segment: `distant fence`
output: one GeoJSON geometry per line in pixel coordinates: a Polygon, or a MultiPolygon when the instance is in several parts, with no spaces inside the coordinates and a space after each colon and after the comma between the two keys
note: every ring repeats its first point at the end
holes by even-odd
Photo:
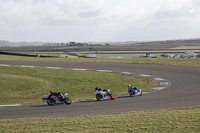
{"type": "Polygon", "coordinates": [[[28,54],[20,53],[8,52],[4,52],[0,51],[0,54],[6,55],[10,55],[21,56],[34,57],[57,57],[55,56],[49,56],[36,54],[28,54]]]}

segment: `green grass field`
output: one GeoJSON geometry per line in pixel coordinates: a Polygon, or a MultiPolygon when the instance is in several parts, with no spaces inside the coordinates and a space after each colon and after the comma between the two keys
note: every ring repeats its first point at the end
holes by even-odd
{"type": "Polygon", "coordinates": [[[40,61],[54,61],[71,62],[105,62],[122,63],[127,63],[152,64],[172,65],[176,65],[191,66],[200,66],[200,58],[193,59],[185,58],[119,58],[115,59],[109,58],[45,58],[29,57],[11,56],[4,55],[0,55],[0,60],[23,60],[40,61]]]}
{"type": "MultiPolygon", "coordinates": [[[[68,52],[29,52],[13,51],[13,53],[25,54],[30,55],[34,55],[39,54],[41,56],[51,56],[55,58],[66,58],[66,55],[69,58],[78,58],[78,56],[83,56],[87,57],[92,54],[94,55],[95,53],[96,57],[115,57],[119,56],[126,57],[137,57],[141,56],[141,55],[146,53],[150,53],[159,57],[164,53],[171,53],[176,54],[176,53],[193,52],[200,53],[200,49],[198,49],[198,46],[194,47],[190,46],[192,47],[186,46],[188,47],[183,47],[183,49],[178,49],[179,47],[172,49],[167,50],[163,50],[155,51],[157,50],[147,51],[86,51],[68,52]],[[193,50],[191,50],[187,48],[191,48],[193,50]]],[[[11,53],[12,53],[12,51],[8,51],[11,53]]],[[[180,48],[182,48],[181,46],[180,48]]]]}
{"type": "Polygon", "coordinates": [[[45,118],[25,119],[1,120],[0,121],[0,132],[13,132],[17,133],[26,132],[82,132],[91,133],[95,132],[99,133],[104,132],[151,132],[153,133],[158,132],[167,133],[171,132],[176,133],[196,133],[200,131],[200,107],[196,107],[192,108],[179,109],[169,110],[164,110],[146,111],[127,113],[116,114],[96,115],[83,116],[69,117],[45,118]]]}
{"type": "MultiPolygon", "coordinates": [[[[145,78],[121,74],[94,72],[81,71],[38,68],[2,67],[1,65],[0,70],[0,104],[30,103],[36,103],[41,102],[41,96],[48,93],[51,90],[59,91],[63,93],[68,92],[70,97],[74,100],[87,99],[94,98],[94,89],[97,85],[107,89],[110,88],[112,92],[118,95],[127,93],[126,85],[129,84],[136,83],[135,86],[138,86],[143,89],[150,89],[157,85],[157,82],[145,78]]],[[[193,108],[166,110],[160,110],[125,113],[118,114],[96,115],[69,117],[46,118],[24,119],[0,120],[0,132],[13,132],[17,133],[26,132],[89,132],[143,132],[182,132],[195,133],[200,131],[200,107],[195,107],[193,108]]],[[[44,61],[70,61],[93,62],[135,63],[148,64],[178,65],[193,66],[200,66],[200,59],[164,59],[166,58],[156,59],[102,59],[68,58],[37,58],[13,56],[0,55],[0,60],[21,60],[44,61]]]]}
{"type": "Polygon", "coordinates": [[[96,54],[107,54],[105,53],[113,54],[117,53],[118,54],[122,53],[125,54],[137,53],[135,54],[140,53],[166,53],[170,52],[168,53],[173,52],[184,52],[182,53],[190,51],[191,52],[200,52],[200,49],[197,48],[200,48],[200,46],[198,47],[192,47],[192,46],[188,48],[191,48],[192,50],[186,48],[188,47],[183,47],[183,50],[181,46],[179,50],[179,47],[167,50],[154,50],[138,51],[86,51],[74,52],[70,52],[68,53],[85,54],[89,54],[87,53],[96,54]],[[195,49],[197,50],[194,50],[195,49]]]}
{"type": "Polygon", "coordinates": [[[0,89],[1,93],[0,94],[0,104],[7,104],[30,103],[40,103],[42,100],[42,95],[48,94],[50,90],[58,91],[62,93],[69,93],[69,97],[73,100],[82,100],[95,98],[94,92],[96,86],[106,89],[110,89],[116,95],[127,94],[127,85],[130,84],[138,87],[143,90],[147,90],[153,88],[159,84],[152,79],[138,76],[124,74],[110,73],[103,72],[85,71],[76,70],[58,69],[36,68],[9,67],[5,66],[0,66],[0,85],[1,83],[0,89]]]}
{"type": "Polygon", "coordinates": [[[194,50],[190,50],[185,48],[184,50],[176,49],[165,50],[155,51],[156,50],[152,51],[87,51],[73,52],[69,52],[75,54],[82,56],[88,56],[90,54],[95,54],[97,58],[98,57],[114,57],[118,56],[133,57],[137,57],[141,56],[141,55],[146,53],[150,53],[159,57],[161,55],[164,53],[170,53],[175,54],[177,53],[192,52],[200,53],[200,50],[198,49],[194,50]]]}
{"type": "Polygon", "coordinates": [[[66,58],[67,55],[69,58],[78,58],[76,54],[74,53],[69,53],[69,54],[65,52],[26,52],[22,51],[24,52],[20,51],[3,51],[11,54],[13,53],[17,54],[32,55],[36,57],[36,55],[43,56],[51,56],[53,58],[66,58]]]}
{"type": "Polygon", "coordinates": [[[171,48],[174,49],[187,49],[185,50],[192,49],[200,49],[200,46],[179,46],[181,47],[171,48]]]}

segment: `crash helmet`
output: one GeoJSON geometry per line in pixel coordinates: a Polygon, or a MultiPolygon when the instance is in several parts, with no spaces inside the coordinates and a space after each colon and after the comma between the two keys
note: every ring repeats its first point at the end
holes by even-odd
{"type": "Polygon", "coordinates": [[[103,92],[107,92],[107,90],[105,89],[103,89],[103,92]]]}
{"type": "Polygon", "coordinates": [[[127,86],[128,88],[132,86],[130,85],[127,86]]]}
{"type": "Polygon", "coordinates": [[[98,90],[98,86],[97,88],[96,86],[95,91],[98,90]]]}
{"type": "Polygon", "coordinates": [[[54,92],[55,91],[50,91],[50,94],[53,94],[54,92]]]}
{"type": "Polygon", "coordinates": [[[98,91],[103,91],[103,89],[102,88],[98,88],[98,91]]]}

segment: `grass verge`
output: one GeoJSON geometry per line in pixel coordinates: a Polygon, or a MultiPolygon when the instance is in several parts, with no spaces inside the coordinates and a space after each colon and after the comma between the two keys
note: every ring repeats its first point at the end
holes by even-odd
{"type": "Polygon", "coordinates": [[[10,67],[4,66],[0,66],[0,85],[1,83],[0,89],[1,93],[0,94],[0,104],[6,104],[29,103],[40,103],[42,100],[42,95],[48,94],[50,90],[58,91],[62,93],[69,93],[69,97],[73,100],[83,100],[88,99],[95,98],[94,93],[96,86],[106,89],[111,89],[111,92],[117,95],[127,94],[127,84],[133,84],[143,90],[147,90],[152,88],[158,85],[157,81],[152,79],[138,76],[123,74],[111,73],[101,72],[87,71],[60,69],[35,68],[10,67]]]}
{"type": "Polygon", "coordinates": [[[105,62],[122,63],[131,63],[148,64],[154,64],[171,65],[175,65],[192,66],[200,66],[200,59],[198,58],[194,59],[186,58],[119,58],[115,59],[97,58],[44,58],[28,57],[10,56],[4,55],[0,55],[0,60],[23,60],[40,61],[55,61],[72,62],[105,62]]]}
{"type": "Polygon", "coordinates": [[[193,108],[178,109],[170,110],[164,110],[148,111],[128,113],[115,114],[99,115],[80,116],[72,117],[68,117],[46,118],[24,119],[0,120],[0,131],[5,132],[63,132],[186,132],[191,133],[200,131],[200,107],[195,107],[193,108]]]}
{"type": "Polygon", "coordinates": [[[178,46],[180,47],[171,48],[174,49],[187,49],[185,50],[192,49],[196,49],[196,50],[200,49],[200,46],[178,46]]]}

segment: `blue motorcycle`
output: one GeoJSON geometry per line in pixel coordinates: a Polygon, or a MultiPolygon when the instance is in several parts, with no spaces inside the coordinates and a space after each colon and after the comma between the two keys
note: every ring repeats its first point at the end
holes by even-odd
{"type": "Polygon", "coordinates": [[[107,90],[99,88],[95,88],[95,95],[97,100],[100,101],[109,99],[114,100],[115,99],[115,95],[114,94],[109,92],[111,90],[109,89],[107,90]]]}
{"type": "Polygon", "coordinates": [[[143,96],[142,95],[142,90],[137,87],[133,87],[130,85],[126,86],[128,87],[128,92],[131,97],[137,95],[143,96]]]}

